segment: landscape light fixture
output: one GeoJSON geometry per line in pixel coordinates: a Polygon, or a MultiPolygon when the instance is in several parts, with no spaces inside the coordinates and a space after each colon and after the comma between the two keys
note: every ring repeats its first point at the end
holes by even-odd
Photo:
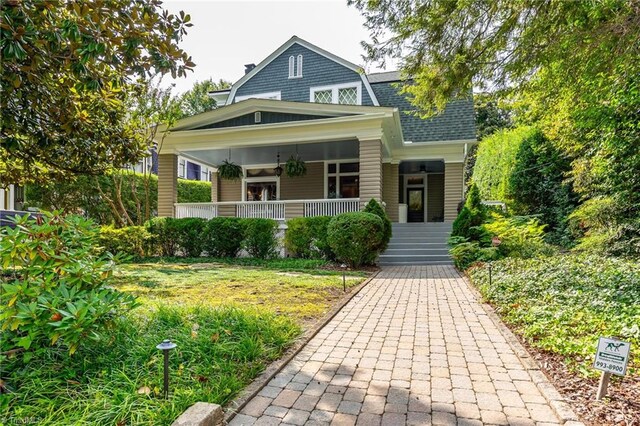
{"type": "Polygon", "coordinates": [[[169,392],[169,351],[178,346],[174,343],[173,343],[168,339],[166,339],[155,347],[159,350],[162,350],[164,355],[164,386],[163,391],[165,399],[168,398],[169,392]]]}

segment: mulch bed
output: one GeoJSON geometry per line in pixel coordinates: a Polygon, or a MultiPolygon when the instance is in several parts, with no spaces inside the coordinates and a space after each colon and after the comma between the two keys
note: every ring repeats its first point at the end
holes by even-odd
{"type": "Polygon", "coordinates": [[[562,356],[545,352],[531,346],[520,339],[530,353],[536,360],[541,368],[557,389],[572,407],[575,412],[585,424],[595,426],[640,426],[640,375],[620,377],[613,376],[608,387],[607,397],[600,401],[596,400],[598,385],[598,379],[589,379],[569,370],[562,356]]]}

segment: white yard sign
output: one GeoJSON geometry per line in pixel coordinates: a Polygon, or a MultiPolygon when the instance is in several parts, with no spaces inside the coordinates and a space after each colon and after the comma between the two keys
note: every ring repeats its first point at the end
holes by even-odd
{"type": "Polygon", "coordinates": [[[621,341],[615,339],[600,337],[598,343],[594,366],[597,369],[606,373],[610,373],[622,376],[625,375],[629,357],[630,343],[621,341]]]}

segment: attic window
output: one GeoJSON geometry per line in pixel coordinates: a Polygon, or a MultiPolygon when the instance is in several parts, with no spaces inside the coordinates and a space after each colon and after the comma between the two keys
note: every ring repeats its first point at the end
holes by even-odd
{"type": "Polygon", "coordinates": [[[261,111],[260,113],[259,111],[254,113],[254,122],[257,123],[261,123],[261,111]]]}
{"type": "Polygon", "coordinates": [[[296,77],[302,77],[302,76],[303,57],[301,54],[297,56],[297,60],[296,77]]]}
{"type": "Polygon", "coordinates": [[[289,57],[289,78],[291,78],[295,77],[295,73],[294,75],[295,69],[295,58],[293,55],[289,57]]]}
{"type": "Polygon", "coordinates": [[[299,54],[296,59],[293,55],[289,57],[289,78],[301,78],[302,76],[303,55],[299,54]]]}

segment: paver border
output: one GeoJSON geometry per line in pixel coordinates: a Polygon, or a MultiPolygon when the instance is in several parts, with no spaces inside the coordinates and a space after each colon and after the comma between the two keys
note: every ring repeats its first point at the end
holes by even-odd
{"type": "Polygon", "coordinates": [[[455,268],[463,279],[482,308],[506,340],[522,363],[534,383],[561,421],[567,426],[584,426],[566,400],[557,390],[550,379],[546,375],[540,366],[530,354],[520,341],[516,334],[511,331],[502,320],[493,307],[487,303],[481,293],[475,288],[466,272],[461,272],[455,268]]]}
{"type": "Polygon", "coordinates": [[[293,360],[316,335],[366,286],[379,274],[380,270],[377,270],[351,291],[338,305],[333,308],[311,328],[305,332],[287,352],[285,356],[273,362],[266,368],[264,372],[260,375],[242,391],[242,393],[225,407],[225,422],[229,422],[246,406],[248,402],[260,392],[289,362],[293,360]]]}

